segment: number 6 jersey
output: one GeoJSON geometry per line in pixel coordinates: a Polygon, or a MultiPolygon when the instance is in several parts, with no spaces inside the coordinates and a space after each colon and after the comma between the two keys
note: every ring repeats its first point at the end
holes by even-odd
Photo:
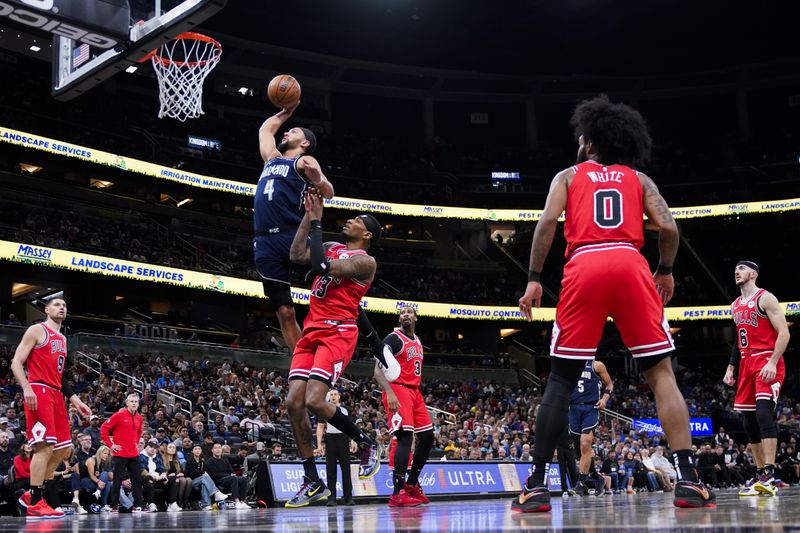
{"type": "Polygon", "coordinates": [[[59,332],[53,330],[43,323],[38,324],[45,330],[45,339],[32,349],[27,360],[28,382],[43,384],[59,390],[62,386],[62,377],[67,357],[67,347],[66,338],[59,332]]]}

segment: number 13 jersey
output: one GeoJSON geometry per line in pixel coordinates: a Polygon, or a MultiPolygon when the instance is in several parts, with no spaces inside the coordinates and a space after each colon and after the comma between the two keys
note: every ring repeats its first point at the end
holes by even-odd
{"type": "MultiPolygon", "coordinates": [[[[316,276],[310,292],[309,312],[304,322],[304,329],[332,327],[344,323],[355,323],[358,316],[359,303],[368,290],[370,285],[351,278],[336,278],[329,276],[316,276]]],[[[332,260],[346,259],[356,255],[368,255],[365,250],[361,249],[348,250],[344,244],[335,244],[326,251],[325,256],[332,260]]]]}
{"type": "Polygon", "coordinates": [[[567,243],[566,255],[568,259],[577,248],[591,244],[614,243],[630,243],[638,249],[642,248],[644,242],[643,233],[643,191],[637,172],[629,167],[622,165],[603,165],[590,160],[572,167],[575,173],[568,189],[564,232],[567,243]]]}

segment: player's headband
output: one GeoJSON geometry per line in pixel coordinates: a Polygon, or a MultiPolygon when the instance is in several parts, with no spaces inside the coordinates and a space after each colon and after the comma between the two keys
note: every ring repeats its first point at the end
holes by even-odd
{"type": "Polygon", "coordinates": [[[308,128],[301,127],[299,128],[303,133],[306,140],[309,141],[309,145],[307,149],[306,149],[304,153],[310,155],[315,151],[317,145],[317,141],[314,133],[308,128]]]}
{"type": "Polygon", "coordinates": [[[377,219],[373,216],[369,214],[361,214],[356,218],[360,218],[369,232],[372,233],[371,244],[374,244],[378,242],[381,236],[382,232],[381,225],[377,219]]]}
{"type": "Polygon", "coordinates": [[[759,271],[759,266],[754,262],[746,260],[742,260],[738,262],[736,266],[743,265],[749,268],[750,268],[758,273],[759,271]]]}

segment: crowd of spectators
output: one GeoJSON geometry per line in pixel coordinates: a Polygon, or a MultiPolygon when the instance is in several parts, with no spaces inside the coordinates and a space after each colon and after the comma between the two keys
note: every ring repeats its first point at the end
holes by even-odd
{"type": "MultiPolygon", "coordinates": [[[[144,420],[145,433],[139,443],[142,468],[169,510],[212,507],[212,502],[199,507],[199,496],[179,483],[169,484],[169,475],[182,473],[196,448],[206,462],[224,458],[231,463],[213,482],[232,490],[231,481],[220,481],[225,476],[247,473],[247,458],[294,459],[285,402],[288,389],[286,370],[257,368],[233,361],[188,360],[156,353],[129,354],[122,351],[111,353],[95,350],[93,354],[103,365],[103,374],[95,375],[82,366],[75,367],[75,389],[94,412],[89,421],[80,419],[73,407],[69,411],[76,448],[72,461],[64,464],[64,489],[80,501],[80,491],[94,490],[101,505],[107,497],[107,457],[101,439],[100,424],[123,405],[128,388],[112,378],[117,370],[142,378],[144,387],[140,411],[144,420]],[[191,413],[186,402],[172,403],[158,391],[167,391],[191,401],[191,413]],[[178,467],[164,466],[174,458],[178,467]]],[[[434,419],[435,440],[432,460],[472,460],[529,461],[541,391],[538,387],[502,385],[489,381],[455,382],[443,380],[423,380],[422,392],[427,405],[442,411],[434,419]]],[[[665,438],[624,428],[618,420],[604,417],[596,430],[594,476],[598,481],[598,491],[670,490],[675,474],[651,466],[670,454],[665,438]]],[[[3,345],[0,363],[0,482],[8,491],[24,488],[30,451],[23,445],[24,424],[21,391],[13,382],[8,363],[11,347],[3,345]],[[10,468],[15,472],[12,486],[8,486],[10,468]]],[[[742,437],[733,440],[722,429],[719,437],[695,445],[701,476],[714,487],[737,486],[752,475],[753,461],[742,437]]],[[[786,484],[798,482],[800,419],[800,404],[794,404],[798,391],[796,367],[791,369],[778,407],[780,476],[786,484]]],[[[699,367],[685,371],[679,380],[693,416],[709,416],[718,421],[730,407],[730,393],[721,385],[716,371],[699,367]]],[[[390,440],[386,418],[376,384],[369,378],[342,389],[342,401],[358,425],[371,433],[388,451],[390,440]]],[[[616,390],[607,408],[637,418],[656,416],[652,396],[638,377],[615,375],[616,390]]],[[[154,504],[156,490],[145,491],[146,504],[154,504]]],[[[244,487],[236,486],[236,496],[243,498],[244,487]]]]}

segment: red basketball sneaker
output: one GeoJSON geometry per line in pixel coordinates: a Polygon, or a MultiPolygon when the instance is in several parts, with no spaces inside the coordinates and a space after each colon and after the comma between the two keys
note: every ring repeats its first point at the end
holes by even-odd
{"type": "Polygon", "coordinates": [[[388,505],[391,507],[415,507],[421,505],[423,502],[411,496],[405,489],[401,489],[398,494],[394,494],[390,497],[388,505]]]}
{"type": "Polygon", "coordinates": [[[418,500],[424,504],[428,504],[431,502],[424,493],[419,484],[414,485],[404,484],[404,489],[409,496],[418,500]]]}
{"type": "Polygon", "coordinates": [[[19,497],[18,502],[20,505],[26,509],[31,505],[31,493],[28,489],[28,491],[26,491],[19,497]]]}
{"type": "Polygon", "coordinates": [[[64,517],[65,513],[59,509],[54,509],[48,505],[43,497],[40,501],[33,505],[29,505],[27,509],[27,518],[50,519],[59,519],[64,517]]]}

